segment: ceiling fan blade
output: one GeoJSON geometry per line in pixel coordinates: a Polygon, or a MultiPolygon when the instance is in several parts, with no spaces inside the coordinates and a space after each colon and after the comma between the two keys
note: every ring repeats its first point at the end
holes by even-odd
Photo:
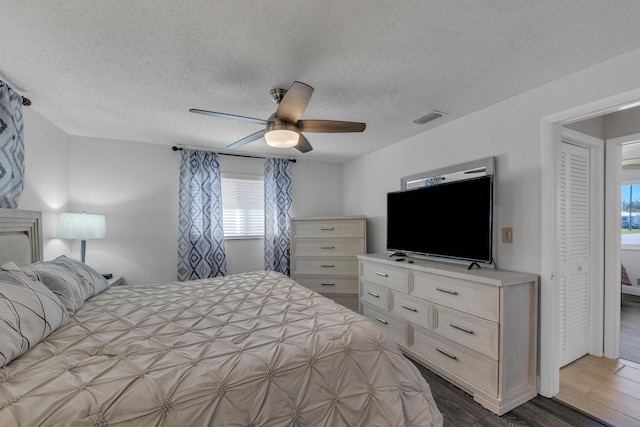
{"type": "Polygon", "coordinates": [[[300,133],[299,134],[299,139],[298,144],[293,148],[295,148],[301,152],[304,153],[311,151],[313,148],[305,136],[300,133]]]}
{"type": "Polygon", "coordinates": [[[227,119],[238,120],[258,124],[265,125],[270,122],[266,120],[248,117],[216,112],[198,109],[190,109],[189,112],[200,114],[212,116],[227,119]]]}
{"type": "Polygon", "coordinates": [[[238,148],[263,137],[266,132],[267,131],[263,129],[263,130],[257,132],[241,139],[227,146],[226,148],[238,148]]]}
{"type": "Polygon", "coordinates": [[[341,121],[323,120],[298,120],[297,125],[300,131],[311,132],[331,133],[362,132],[367,128],[365,123],[341,121]]]}
{"type": "Polygon", "coordinates": [[[281,101],[276,112],[275,117],[287,121],[291,123],[295,123],[299,120],[306,108],[313,93],[314,88],[302,82],[295,81],[287,91],[284,97],[281,101]]]}

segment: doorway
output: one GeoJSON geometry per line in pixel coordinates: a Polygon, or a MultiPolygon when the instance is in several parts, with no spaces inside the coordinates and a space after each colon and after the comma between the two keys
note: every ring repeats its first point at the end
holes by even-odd
{"type": "MultiPolygon", "coordinates": [[[[558,193],[559,173],[558,161],[564,134],[567,130],[562,126],[626,109],[640,98],[640,89],[629,92],[549,116],[542,119],[541,231],[540,324],[539,391],[543,396],[552,397],[558,394],[560,386],[560,335],[559,331],[560,317],[559,290],[557,273],[558,193]]],[[[591,266],[602,269],[592,275],[599,279],[591,285],[589,306],[590,346],[589,353],[596,356],[617,357],[619,333],[620,278],[619,232],[613,222],[604,219],[620,216],[619,203],[612,208],[610,203],[605,204],[604,153],[606,144],[601,143],[590,149],[593,158],[600,159],[600,179],[594,179],[597,194],[602,195],[598,205],[606,207],[602,217],[592,222],[599,225],[600,231],[595,233],[595,237],[601,240],[592,247],[596,262],[592,262],[591,266]],[[614,238],[604,240],[605,234],[614,238]]],[[[606,167],[610,170],[613,165],[620,165],[620,157],[606,156],[606,167]]]]}
{"type": "Polygon", "coordinates": [[[621,202],[621,239],[620,254],[622,275],[621,280],[620,331],[619,350],[620,357],[636,363],[640,363],[640,133],[612,139],[611,143],[620,146],[622,163],[620,175],[621,180],[618,184],[621,202]]]}
{"type": "MultiPolygon", "coordinates": [[[[625,203],[625,184],[638,184],[636,195],[640,194],[640,134],[608,139],[605,144],[607,163],[605,182],[606,194],[606,212],[602,228],[608,229],[604,245],[607,249],[608,255],[604,257],[611,267],[618,266],[614,276],[604,275],[607,285],[594,286],[606,292],[604,300],[617,301],[617,310],[613,312],[603,312],[603,352],[606,357],[595,357],[593,352],[562,368],[560,372],[560,388],[557,399],[615,425],[638,425],[640,421],[640,370],[640,364],[622,358],[618,359],[618,350],[623,348],[621,313],[621,278],[620,271],[626,260],[633,269],[631,274],[635,280],[640,273],[640,214],[635,214],[635,208],[640,206],[640,202],[636,205],[630,205],[631,200],[639,198],[632,196],[633,188],[629,188],[625,203]],[[606,324],[613,325],[617,319],[619,329],[614,331],[607,329],[606,324]],[[627,233],[621,228],[627,207],[627,233]],[[619,343],[621,347],[607,348],[606,342],[619,343]],[[621,256],[625,249],[632,255],[621,256]]],[[[638,332],[631,335],[640,340],[640,327],[638,332]]],[[[640,286],[636,286],[635,290],[640,296],[640,286]]],[[[628,293],[634,293],[632,288],[628,293]]],[[[640,115],[640,111],[633,114],[640,115]]]]}

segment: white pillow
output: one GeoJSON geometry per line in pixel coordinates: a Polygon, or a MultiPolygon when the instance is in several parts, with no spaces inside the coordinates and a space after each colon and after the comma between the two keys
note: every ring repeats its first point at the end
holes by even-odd
{"type": "Polygon", "coordinates": [[[77,275],[77,276],[83,283],[87,290],[88,298],[98,294],[106,289],[110,286],[107,280],[98,272],[88,265],[80,261],[62,255],[50,262],[57,263],[64,266],[77,275]]]}
{"type": "Polygon", "coordinates": [[[70,315],[74,315],[77,311],[91,295],[89,294],[92,290],[83,278],[78,276],[75,271],[61,262],[53,261],[48,261],[31,264],[20,268],[30,278],[41,282],[58,297],[65,307],[70,315]]]}
{"type": "Polygon", "coordinates": [[[0,367],[4,366],[43,340],[56,329],[68,322],[69,316],[67,311],[59,299],[41,282],[31,280],[22,272],[18,271],[0,270],[0,338],[0,367]]]}

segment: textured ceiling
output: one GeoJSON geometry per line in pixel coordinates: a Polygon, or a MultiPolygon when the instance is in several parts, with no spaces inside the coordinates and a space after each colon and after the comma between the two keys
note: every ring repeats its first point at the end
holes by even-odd
{"type": "Polygon", "coordinates": [[[640,47],[640,0],[421,0],[415,1],[329,0],[139,1],[109,0],[1,0],[0,73],[34,102],[32,108],[69,134],[165,144],[183,144],[217,150],[262,128],[253,124],[190,114],[191,107],[267,119],[277,108],[268,97],[272,87],[288,87],[295,79],[310,84],[316,90],[302,118],[365,121],[368,129],[362,134],[306,134],[315,151],[303,155],[294,149],[278,150],[267,147],[263,138],[238,150],[243,152],[288,155],[316,160],[342,162],[370,152],[573,72],[640,47]],[[434,109],[450,114],[422,127],[410,122],[434,109]]]}

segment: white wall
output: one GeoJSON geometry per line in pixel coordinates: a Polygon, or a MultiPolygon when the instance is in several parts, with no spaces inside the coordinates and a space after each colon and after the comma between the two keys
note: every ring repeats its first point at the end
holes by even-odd
{"type": "Polygon", "coordinates": [[[604,116],[603,124],[604,130],[604,139],[609,139],[640,133],[640,107],[629,109],[610,114],[604,116]]]}
{"type": "Polygon", "coordinates": [[[342,165],[330,163],[299,160],[292,166],[293,194],[292,217],[334,216],[343,214],[343,203],[342,190],[343,184],[342,165]]]}
{"type": "Polygon", "coordinates": [[[496,259],[500,267],[532,272],[539,271],[539,203],[540,197],[539,144],[533,131],[536,125],[535,119],[520,123],[518,115],[527,113],[529,109],[525,102],[519,105],[494,111],[490,108],[447,124],[356,160],[345,165],[344,174],[345,189],[344,194],[345,215],[359,211],[368,216],[368,252],[380,252],[385,250],[386,240],[386,192],[400,190],[400,177],[490,156],[496,156],[497,175],[495,205],[495,225],[497,231],[502,227],[513,227],[513,245],[497,244],[496,259]],[[519,126],[525,126],[531,129],[528,136],[520,134],[519,126]]]}
{"type": "MultiPolygon", "coordinates": [[[[136,284],[177,280],[177,231],[179,170],[180,154],[171,150],[169,146],[83,137],[70,137],[69,152],[71,210],[105,214],[107,218],[107,239],[87,241],[87,262],[100,271],[123,275],[127,284],[136,284]]],[[[307,161],[299,161],[292,165],[293,177],[293,214],[305,216],[342,214],[342,182],[340,165],[307,161]]],[[[225,243],[228,274],[264,269],[263,240],[230,240],[225,243]]],[[[263,160],[224,156],[220,156],[221,172],[263,175],[263,160]]],[[[79,243],[72,244],[73,256],[79,257],[79,243]]]]}
{"type": "Polygon", "coordinates": [[[604,118],[607,116],[599,116],[590,119],[584,120],[571,124],[567,124],[566,127],[591,136],[601,139],[605,139],[605,133],[604,126],[605,128],[604,118]]]}
{"type": "Polygon", "coordinates": [[[25,184],[18,208],[21,209],[42,211],[43,227],[44,259],[48,260],[60,255],[70,255],[70,243],[55,238],[58,213],[68,210],[70,197],[69,188],[69,162],[68,157],[69,139],[68,135],[49,122],[31,108],[23,106],[25,153],[25,184]]]}
{"type": "MultiPolygon", "coordinates": [[[[71,210],[75,212],[99,213],[107,216],[107,238],[103,240],[91,240],[87,242],[86,262],[101,272],[123,275],[126,283],[135,284],[175,280],[177,273],[177,205],[179,156],[167,147],[160,145],[81,137],[71,137],[69,154],[70,162],[69,174],[70,178],[71,210]]],[[[75,242],[72,246],[74,257],[79,257],[79,245],[75,242]]]]}
{"type": "Polygon", "coordinates": [[[502,227],[513,227],[513,244],[496,243],[496,260],[500,268],[539,274],[541,261],[541,213],[542,133],[541,118],[640,87],[640,75],[635,71],[640,65],[640,51],[634,51],[512,98],[345,164],[344,171],[344,214],[361,213],[369,217],[368,236],[369,252],[380,252],[385,250],[385,192],[397,190],[402,176],[495,155],[497,168],[495,226],[498,237],[502,227]]]}

